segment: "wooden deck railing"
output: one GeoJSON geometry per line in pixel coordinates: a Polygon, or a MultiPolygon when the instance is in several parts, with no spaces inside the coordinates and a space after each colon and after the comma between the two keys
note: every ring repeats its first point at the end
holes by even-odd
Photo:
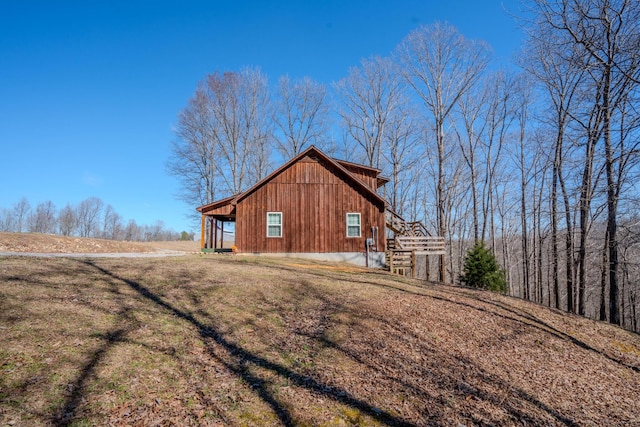
{"type": "Polygon", "coordinates": [[[416,277],[416,257],[422,255],[427,255],[426,268],[426,279],[430,281],[429,262],[429,256],[434,255],[445,255],[445,241],[443,237],[430,237],[398,236],[395,238],[387,240],[387,245],[386,262],[391,272],[395,274],[408,275],[412,277],[416,277]]]}
{"type": "Polygon", "coordinates": [[[407,224],[410,229],[413,236],[431,236],[431,235],[422,222],[417,221],[419,222],[408,222],[407,224]]]}
{"type": "Polygon", "coordinates": [[[389,264],[391,273],[399,273],[405,275],[410,271],[413,273],[414,271],[414,258],[413,251],[409,250],[400,250],[395,249],[388,251],[389,260],[389,264]]]}
{"type": "Polygon", "coordinates": [[[406,221],[399,215],[391,209],[387,208],[385,214],[386,223],[387,227],[395,233],[403,235],[406,231],[406,221]]]}
{"type": "Polygon", "coordinates": [[[431,235],[424,225],[420,221],[409,222],[405,221],[402,217],[391,209],[387,208],[386,211],[386,226],[397,235],[408,236],[431,236],[431,235]]]}
{"type": "MultiPolygon", "coordinates": [[[[426,255],[426,277],[429,281],[429,255],[440,255],[442,258],[445,254],[445,241],[444,237],[436,237],[431,235],[423,224],[420,221],[410,222],[405,221],[402,217],[392,210],[387,208],[386,213],[386,222],[387,228],[395,234],[394,238],[387,239],[386,251],[386,261],[389,266],[391,272],[405,275],[409,274],[414,278],[416,274],[416,257],[420,255],[426,255]]],[[[441,266],[444,266],[444,264],[441,257],[441,266]]]]}
{"type": "Polygon", "coordinates": [[[413,250],[427,253],[431,255],[438,255],[445,254],[445,239],[442,237],[420,236],[399,236],[395,238],[396,243],[394,248],[405,250],[413,250]]]}

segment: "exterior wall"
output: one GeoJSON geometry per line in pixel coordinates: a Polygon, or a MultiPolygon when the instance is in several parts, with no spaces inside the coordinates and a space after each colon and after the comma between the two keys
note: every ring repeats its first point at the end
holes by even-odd
{"type": "Polygon", "coordinates": [[[384,251],[385,239],[384,204],[357,188],[344,177],[342,172],[327,164],[305,157],[284,170],[268,182],[238,202],[236,210],[236,245],[239,252],[246,253],[324,253],[365,252],[365,239],[371,236],[371,226],[378,226],[378,250],[384,251]],[[282,237],[267,237],[266,212],[282,212],[282,237]],[[361,213],[361,238],[348,238],[346,228],[346,213],[361,213]]]}
{"type": "Polygon", "coordinates": [[[222,206],[203,211],[204,214],[213,216],[214,215],[229,215],[233,213],[233,210],[234,206],[230,204],[227,204],[222,206]]]}
{"type": "Polygon", "coordinates": [[[368,169],[358,167],[347,164],[342,164],[349,172],[368,186],[375,192],[377,189],[377,177],[378,173],[376,171],[368,169]]]}

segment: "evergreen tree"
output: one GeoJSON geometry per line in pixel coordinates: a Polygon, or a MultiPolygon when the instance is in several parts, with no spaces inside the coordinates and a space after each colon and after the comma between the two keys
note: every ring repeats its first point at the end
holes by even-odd
{"type": "Polygon", "coordinates": [[[493,291],[503,293],[507,293],[507,285],[504,270],[500,268],[493,254],[485,247],[483,242],[478,242],[473,248],[469,250],[466,256],[462,274],[459,279],[464,285],[493,291]]]}

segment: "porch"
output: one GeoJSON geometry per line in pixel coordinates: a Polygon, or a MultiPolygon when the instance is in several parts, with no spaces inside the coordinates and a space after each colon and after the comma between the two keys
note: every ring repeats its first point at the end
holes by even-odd
{"type": "Polygon", "coordinates": [[[234,201],[236,197],[230,197],[204,206],[197,209],[202,213],[201,226],[201,251],[219,253],[231,252],[235,242],[235,234],[236,212],[234,201]]]}

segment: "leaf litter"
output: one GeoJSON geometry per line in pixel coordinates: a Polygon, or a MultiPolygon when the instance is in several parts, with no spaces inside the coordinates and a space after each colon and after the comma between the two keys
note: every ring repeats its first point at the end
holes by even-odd
{"type": "Polygon", "coordinates": [[[443,426],[580,425],[613,426],[640,425],[640,337],[619,328],[511,298],[481,291],[425,283],[384,273],[314,262],[219,256],[189,256],[173,259],[54,259],[0,258],[0,425],[235,425],[430,425],[443,426]]]}

